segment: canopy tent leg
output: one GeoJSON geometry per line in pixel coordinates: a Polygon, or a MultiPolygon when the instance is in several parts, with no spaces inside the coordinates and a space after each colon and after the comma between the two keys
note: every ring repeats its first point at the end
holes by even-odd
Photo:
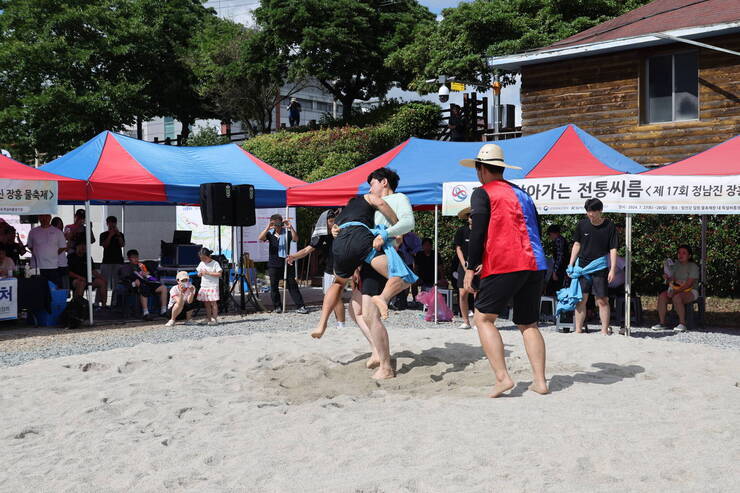
{"type": "Polygon", "coordinates": [[[436,203],[434,206],[434,255],[434,287],[433,291],[434,299],[433,303],[434,311],[434,323],[437,324],[438,322],[437,296],[438,290],[437,284],[438,274],[438,206],[436,203]]]}
{"type": "Polygon", "coordinates": [[[86,246],[87,284],[88,305],[89,315],[89,323],[91,327],[94,323],[93,312],[93,300],[92,277],[92,254],[91,250],[92,240],[91,236],[92,232],[90,217],[90,200],[85,200],[85,228],[86,246]]]}
{"type": "Polygon", "coordinates": [[[125,234],[125,204],[122,204],[121,213],[121,232],[124,236],[125,234]]]}
{"type": "Polygon", "coordinates": [[[626,214],[625,243],[626,243],[625,250],[625,312],[624,316],[625,330],[625,335],[630,337],[631,331],[631,288],[632,236],[632,214],[626,214]]]}
{"type": "MultiPolygon", "coordinates": [[[[290,253],[290,241],[286,241],[286,258],[284,262],[284,277],[283,302],[282,313],[286,313],[287,293],[287,282],[288,268],[287,257],[290,253]]],[[[288,216],[289,214],[289,208],[287,204],[286,204],[284,220],[289,220],[288,216]]],[[[289,239],[288,235],[286,230],[286,239],[290,240],[289,239]]]]}

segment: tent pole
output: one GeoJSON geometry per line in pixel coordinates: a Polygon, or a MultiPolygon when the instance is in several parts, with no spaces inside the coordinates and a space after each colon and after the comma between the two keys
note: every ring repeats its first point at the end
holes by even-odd
{"type": "Polygon", "coordinates": [[[625,312],[624,316],[625,324],[625,335],[630,337],[631,331],[631,272],[632,268],[631,264],[632,260],[632,214],[628,213],[626,216],[626,232],[625,237],[626,245],[625,250],[626,254],[625,271],[625,312]]]}
{"type": "Polygon", "coordinates": [[[121,233],[125,235],[125,204],[122,204],[121,215],[121,233]]]}
{"type": "Polygon", "coordinates": [[[434,212],[435,216],[434,219],[434,260],[434,301],[433,305],[434,309],[434,323],[437,324],[438,322],[438,316],[437,297],[438,289],[437,285],[438,273],[438,206],[436,203],[434,207],[434,212]]]}
{"type": "Polygon", "coordinates": [[[92,278],[92,254],[91,250],[92,238],[91,240],[92,229],[90,219],[90,200],[85,200],[85,228],[86,246],[87,286],[89,321],[90,326],[92,326],[94,322],[93,315],[93,301],[92,278]]]}
{"type": "MultiPolygon", "coordinates": [[[[287,282],[288,268],[287,257],[290,253],[290,242],[286,241],[286,258],[284,261],[284,281],[283,298],[283,302],[282,313],[285,313],[286,309],[287,297],[287,282]]],[[[284,220],[289,220],[289,208],[287,204],[286,204],[284,220]]],[[[288,232],[286,229],[286,240],[288,239],[288,232]]]]}

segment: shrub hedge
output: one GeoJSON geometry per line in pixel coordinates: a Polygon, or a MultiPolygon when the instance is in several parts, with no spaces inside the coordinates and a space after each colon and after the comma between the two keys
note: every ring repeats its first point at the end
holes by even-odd
{"type": "MultiPolygon", "coordinates": [[[[665,258],[675,258],[678,245],[687,244],[692,248],[695,262],[699,263],[701,242],[701,224],[699,216],[685,215],[634,215],[633,220],[633,256],[632,271],[633,289],[637,294],[654,295],[664,288],[662,277],[662,263],[665,258]]],[[[740,249],[740,216],[708,216],[706,277],[705,287],[709,296],[740,298],[740,249]]],[[[454,249],[453,245],[454,233],[463,222],[454,217],[440,217],[439,226],[440,251],[445,262],[448,278],[451,278],[454,249]]],[[[564,235],[571,245],[576,223],[585,215],[540,216],[546,252],[550,252],[552,247],[549,240],[544,233],[550,224],[560,224],[564,235]]],[[[417,222],[416,234],[433,238],[434,228],[433,211],[416,212],[417,222]]],[[[624,224],[624,214],[605,214],[617,224],[624,224]]],[[[624,237],[620,236],[619,255],[624,255],[624,237]]]]}

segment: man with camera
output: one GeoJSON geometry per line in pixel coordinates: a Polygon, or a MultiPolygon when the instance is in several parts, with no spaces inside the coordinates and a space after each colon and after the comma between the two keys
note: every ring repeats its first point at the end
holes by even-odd
{"type": "MultiPolygon", "coordinates": [[[[265,241],[269,243],[268,274],[270,278],[271,290],[271,297],[274,312],[282,313],[282,306],[279,289],[279,283],[285,271],[285,261],[289,254],[289,246],[292,241],[297,241],[297,233],[289,221],[283,219],[280,214],[273,214],[266,228],[258,235],[259,241],[265,241]]],[[[286,284],[292,299],[297,308],[295,312],[303,314],[308,313],[301,294],[295,279],[295,269],[293,265],[288,265],[286,284]]]]}

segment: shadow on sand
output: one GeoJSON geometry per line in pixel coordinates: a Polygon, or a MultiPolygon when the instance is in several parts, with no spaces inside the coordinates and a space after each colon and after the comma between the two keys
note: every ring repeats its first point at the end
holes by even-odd
{"type": "Polygon", "coordinates": [[[551,392],[563,391],[576,383],[581,383],[607,385],[618,383],[628,378],[634,378],[639,374],[645,372],[645,368],[638,365],[630,365],[624,366],[611,363],[595,363],[591,366],[599,370],[593,371],[580,372],[573,375],[554,375],[549,382],[549,387],[551,392]]]}

